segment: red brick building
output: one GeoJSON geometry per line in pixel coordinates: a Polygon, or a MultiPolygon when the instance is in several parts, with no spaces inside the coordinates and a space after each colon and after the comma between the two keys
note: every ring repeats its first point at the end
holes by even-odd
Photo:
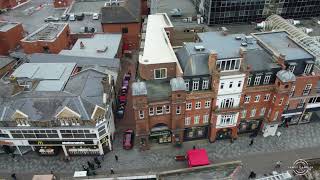
{"type": "Polygon", "coordinates": [[[70,32],[69,25],[65,23],[50,23],[45,25],[36,31],[21,40],[21,44],[23,48],[25,53],[29,54],[34,53],[52,53],[57,54],[63,49],[68,49],[70,45],[71,40],[70,39],[70,32]]]}
{"type": "Polygon", "coordinates": [[[54,6],[54,8],[64,8],[70,6],[72,4],[73,0],[54,0],[53,4],[54,6]]]}
{"type": "Polygon", "coordinates": [[[18,5],[27,1],[28,0],[1,0],[0,3],[0,10],[3,9],[9,9],[13,8],[18,5]]]}
{"type": "Polygon", "coordinates": [[[22,39],[24,35],[24,31],[21,23],[9,22],[4,21],[0,21],[0,55],[8,55],[10,50],[12,50],[16,48],[20,43],[21,38],[22,39]]]}
{"type": "Polygon", "coordinates": [[[103,32],[114,33],[122,33],[123,43],[123,49],[128,50],[139,49],[139,44],[140,39],[139,35],[141,30],[141,0],[124,0],[122,1],[118,1],[106,2],[106,6],[101,9],[102,18],[101,21],[103,32]]]}

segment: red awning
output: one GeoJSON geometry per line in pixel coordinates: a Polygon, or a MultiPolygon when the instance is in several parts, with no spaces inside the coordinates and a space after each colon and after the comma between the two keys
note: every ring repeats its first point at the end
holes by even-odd
{"type": "Polygon", "coordinates": [[[197,149],[193,150],[190,150],[187,152],[188,162],[189,167],[201,166],[208,165],[210,164],[207,153],[205,149],[197,149]]]}

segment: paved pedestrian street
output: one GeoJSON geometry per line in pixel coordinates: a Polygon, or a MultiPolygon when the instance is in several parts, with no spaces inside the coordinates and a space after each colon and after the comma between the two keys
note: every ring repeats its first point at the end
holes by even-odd
{"type": "MultiPolygon", "coordinates": [[[[175,162],[174,156],[183,154],[194,145],[198,148],[206,148],[208,152],[209,158],[213,163],[222,162],[228,160],[241,160],[245,157],[252,155],[269,154],[270,160],[273,155],[280,154],[284,152],[302,148],[312,148],[320,152],[319,148],[315,148],[320,146],[320,123],[311,123],[297,126],[291,126],[288,128],[280,128],[279,131],[283,134],[279,137],[269,137],[265,138],[260,135],[256,137],[253,145],[249,147],[250,138],[246,136],[240,136],[233,144],[228,140],[223,140],[210,144],[205,140],[185,142],[181,148],[174,148],[171,144],[161,145],[154,145],[151,150],[142,152],[136,147],[132,150],[127,151],[122,149],[121,139],[119,133],[116,137],[114,144],[114,150],[105,155],[101,168],[97,170],[97,175],[109,174],[111,168],[113,168],[116,174],[127,174],[143,172],[154,172],[187,167],[186,162],[175,162]],[[119,161],[116,162],[114,155],[119,156],[119,161]]],[[[75,170],[82,170],[82,165],[87,163],[88,160],[93,161],[93,156],[72,156],[70,162],[64,162],[62,154],[54,157],[38,156],[35,152],[30,152],[22,157],[16,156],[13,160],[11,156],[4,154],[0,155],[0,174],[5,177],[9,173],[15,172],[19,178],[23,174],[50,173],[51,170],[65,176],[72,175],[75,170]]],[[[304,158],[309,158],[307,153],[304,158]]],[[[263,163],[255,162],[258,165],[263,163]]]]}

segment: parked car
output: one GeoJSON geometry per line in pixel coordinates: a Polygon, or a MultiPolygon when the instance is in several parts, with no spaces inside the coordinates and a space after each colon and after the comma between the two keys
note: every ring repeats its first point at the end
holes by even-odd
{"type": "Polygon", "coordinates": [[[69,14],[64,14],[59,18],[63,21],[67,21],[69,17],[69,14]]]}
{"type": "Polygon", "coordinates": [[[134,131],[131,129],[129,129],[125,131],[123,135],[123,149],[128,150],[132,149],[133,148],[134,136],[134,131]]]}
{"type": "Polygon", "coordinates": [[[71,21],[75,21],[76,19],[76,18],[75,14],[70,14],[69,19],[71,21]]]}
{"type": "Polygon", "coordinates": [[[124,116],[125,109],[125,105],[123,103],[121,106],[120,104],[117,108],[116,112],[116,116],[118,119],[122,119],[124,116]]]}
{"type": "Polygon", "coordinates": [[[80,21],[84,19],[84,13],[80,13],[82,14],[77,14],[76,16],[76,20],[79,20],[80,21]]]}
{"type": "Polygon", "coordinates": [[[118,97],[119,104],[124,103],[122,104],[126,104],[126,102],[127,98],[125,94],[123,94],[118,97]]]}
{"type": "Polygon", "coordinates": [[[94,20],[98,20],[99,18],[99,14],[97,13],[93,13],[92,19],[94,20]]]}
{"type": "Polygon", "coordinates": [[[59,21],[59,18],[57,17],[50,16],[46,18],[43,20],[46,22],[54,22],[59,21]]]}

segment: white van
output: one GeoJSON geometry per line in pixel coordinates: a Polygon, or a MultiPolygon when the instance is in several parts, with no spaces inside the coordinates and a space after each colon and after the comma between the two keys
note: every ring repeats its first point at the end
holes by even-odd
{"type": "Polygon", "coordinates": [[[71,21],[75,21],[75,19],[76,21],[75,14],[70,14],[69,20],[71,21]]]}

